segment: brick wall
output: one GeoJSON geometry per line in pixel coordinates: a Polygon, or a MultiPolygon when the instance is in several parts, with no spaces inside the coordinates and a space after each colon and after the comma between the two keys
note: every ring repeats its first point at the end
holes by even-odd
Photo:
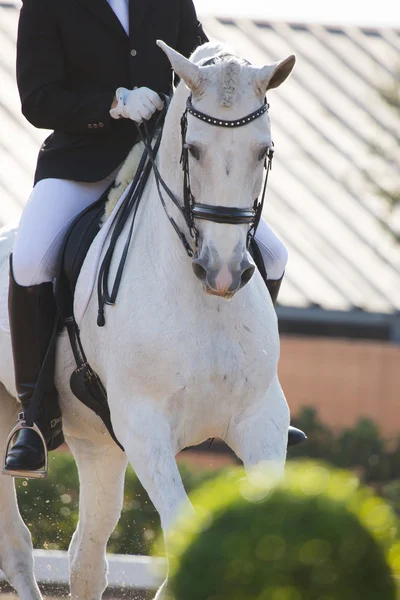
{"type": "Polygon", "coordinates": [[[280,379],[293,416],[302,406],[309,405],[315,406],[321,419],[329,425],[335,427],[352,426],[360,417],[365,416],[375,421],[386,436],[400,433],[400,346],[376,342],[300,337],[282,336],[281,340],[280,379]]]}

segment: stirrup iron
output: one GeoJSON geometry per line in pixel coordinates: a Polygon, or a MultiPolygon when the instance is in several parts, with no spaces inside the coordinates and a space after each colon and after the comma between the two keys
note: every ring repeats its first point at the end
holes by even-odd
{"type": "Polygon", "coordinates": [[[20,415],[19,421],[10,433],[7,439],[3,457],[2,474],[20,478],[35,479],[39,479],[46,478],[48,474],[48,453],[46,441],[41,431],[35,423],[31,426],[26,425],[24,417],[20,415]],[[45,463],[43,468],[35,470],[14,470],[6,468],[6,461],[9,451],[13,445],[13,441],[17,433],[23,429],[31,429],[38,435],[43,445],[45,458],[45,463]]]}

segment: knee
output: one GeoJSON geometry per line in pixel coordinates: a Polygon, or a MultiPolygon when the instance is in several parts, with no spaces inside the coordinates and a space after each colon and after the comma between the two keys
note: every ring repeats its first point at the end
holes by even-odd
{"type": "Polygon", "coordinates": [[[272,279],[276,280],[281,278],[285,271],[287,265],[288,259],[288,251],[285,245],[277,237],[276,243],[273,249],[273,259],[270,266],[266,270],[268,279],[272,279]]]}
{"type": "Polygon", "coordinates": [[[13,252],[12,263],[13,277],[17,284],[24,287],[34,286],[51,280],[51,279],[46,279],[46,275],[40,272],[37,266],[38,262],[34,252],[21,252],[16,246],[13,252]]]}
{"type": "Polygon", "coordinates": [[[262,241],[258,240],[260,249],[264,262],[265,269],[267,274],[267,279],[272,280],[277,280],[282,277],[286,268],[288,260],[288,251],[284,244],[275,236],[272,238],[270,237],[267,244],[262,241]]]}

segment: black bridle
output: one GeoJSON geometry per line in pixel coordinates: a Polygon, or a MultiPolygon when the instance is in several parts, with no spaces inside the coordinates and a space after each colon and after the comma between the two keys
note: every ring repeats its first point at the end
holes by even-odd
{"type": "MultiPolygon", "coordinates": [[[[131,190],[119,208],[109,246],[100,267],[97,287],[98,293],[99,310],[97,324],[102,327],[105,323],[104,308],[106,304],[115,305],[132,235],[136,215],[143,191],[152,167],[160,200],[166,214],[189,257],[193,259],[198,249],[199,232],[195,224],[195,220],[208,220],[216,223],[236,225],[248,224],[247,243],[248,248],[256,232],[262,213],[269,171],[271,170],[274,150],[273,145],[268,149],[264,162],[266,173],[261,197],[255,199],[253,206],[245,208],[218,206],[196,203],[190,186],[189,155],[186,140],[188,114],[210,125],[230,129],[244,126],[258,118],[268,111],[269,106],[266,100],[260,108],[240,119],[232,120],[218,119],[194,109],[190,95],[186,103],[186,107],[181,119],[181,138],[182,148],[180,160],[184,174],[183,183],[183,206],[166,184],[160,174],[155,159],[161,142],[162,128],[153,144],[145,121],[142,127],[137,125],[139,137],[145,148],[136,174],[131,186],[131,190]],[[115,279],[110,292],[108,282],[111,263],[118,238],[133,211],[133,216],[115,279]],[[193,242],[193,247],[168,210],[161,188],[168,195],[183,217],[193,242]]],[[[170,99],[163,95],[164,109],[157,119],[162,119],[168,108],[170,99]]]]}
{"type": "Polygon", "coordinates": [[[139,134],[148,154],[148,158],[152,164],[158,191],[162,205],[170,221],[182,243],[188,256],[192,258],[196,253],[198,245],[199,233],[195,223],[195,219],[212,221],[217,223],[237,225],[245,224],[249,226],[247,237],[247,248],[256,232],[262,214],[269,171],[271,170],[274,150],[273,145],[268,149],[264,162],[266,173],[261,197],[255,200],[253,206],[245,208],[219,206],[196,203],[190,185],[189,158],[189,152],[186,146],[187,120],[189,114],[210,125],[222,127],[228,129],[241,127],[246,125],[258,118],[268,111],[269,105],[266,100],[260,108],[242,118],[234,120],[226,120],[218,119],[197,110],[193,107],[191,95],[186,101],[186,108],[181,118],[181,142],[182,148],[180,162],[184,173],[183,184],[183,204],[182,206],[163,180],[157,168],[150,143],[139,128],[139,134]],[[179,228],[174,219],[169,215],[166,204],[161,192],[161,186],[183,216],[191,237],[194,241],[194,250],[183,232],[179,228]]]}
{"type": "Polygon", "coordinates": [[[261,217],[264,201],[268,174],[272,166],[273,146],[268,149],[264,163],[266,174],[261,199],[257,198],[252,206],[247,208],[227,207],[196,203],[190,187],[189,158],[189,152],[186,146],[187,116],[189,114],[210,125],[230,129],[244,126],[255,120],[268,111],[269,106],[266,100],[260,108],[240,119],[232,120],[224,120],[216,118],[196,110],[193,106],[191,96],[187,98],[186,108],[181,119],[181,139],[182,147],[181,162],[184,174],[183,194],[185,218],[190,231],[194,232],[194,240],[196,248],[198,243],[198,232],[195,226],[195,219],[212,221],[217,223],[237,225],[247,224],[249,228],[247,239],[247,247],[255,233],[261,217]]]}

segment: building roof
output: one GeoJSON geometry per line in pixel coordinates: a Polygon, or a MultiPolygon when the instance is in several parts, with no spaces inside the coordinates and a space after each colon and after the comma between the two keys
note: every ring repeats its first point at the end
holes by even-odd
{"type": "MultiPolygon", "coordinates": [[[[297,56],[297,63],[290,79],[269,95],[271,122],[276,150],[273,168],[269,181],[264,215],[289,249],[289,262],[280,297],[282,305],[301,308],[316,304],[325,309],[346,310],[355,307],[374,312],[391,312],[400,309],[400,247],[379,221],[387,218],[387,207],[375,189],[399,181],[399,151],[400,123],[381,96],[379,89],[392,86],[400,65],[400,33],[393,29],[375,29],[256,21],[242,18],[230,19],[205,16],[202,22],[209,37],[230,43],[236,53],[259,65],[276,61],[294,52],[297,56]],[[389,163],[372,150],[377,144],[389,152],[393,160],[389,163]]],[[[15,46],[18,8],[2,3],[0,7],[0,181],[0,222],[4,223],[16,218],[29,194],[38,147],[48,132],[35,130],[21,117],[15,81],[15,46]]],[[[395,214],[389,221],[389,229],[397,227],[395,214]]]]}

